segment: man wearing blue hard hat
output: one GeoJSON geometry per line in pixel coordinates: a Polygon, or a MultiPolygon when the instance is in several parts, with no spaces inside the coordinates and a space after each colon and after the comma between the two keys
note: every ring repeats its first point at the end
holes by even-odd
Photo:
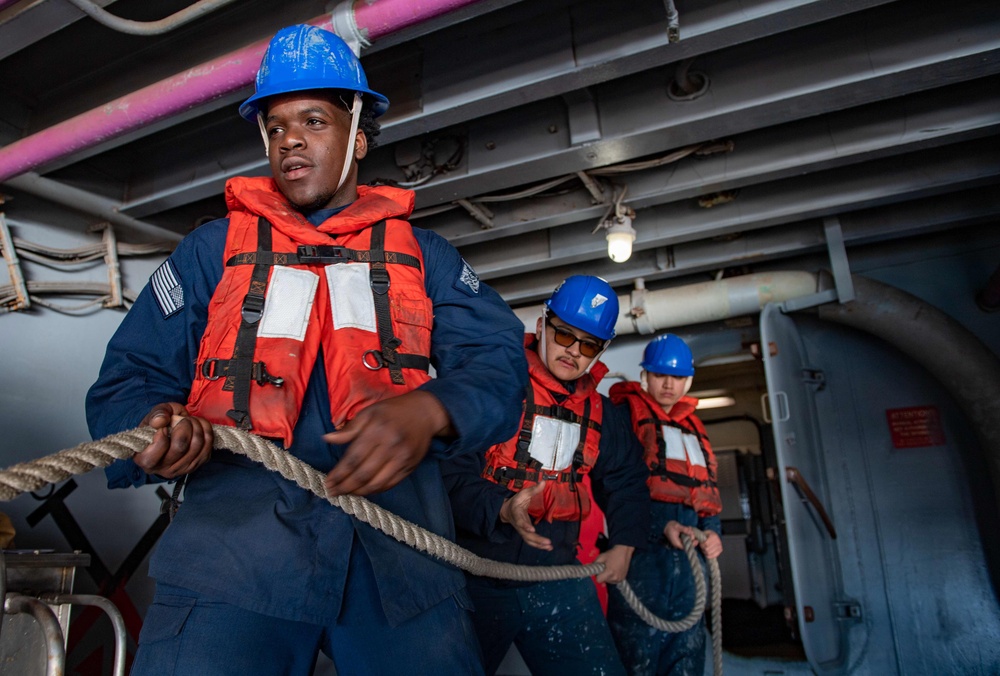
{"type": "Polygon", "coordinates": [[[280,30],[270,42],[257,75],[256,90],[239,112],[260,127],[273,176],[231,179],[226,186],[228,217],[198,227],[157,270],[112,339],[98,379],[88,395],[88,419],[95,438],[146,423],[158,431],[147,449],[107,469],[110,487],[138,486],[164,480],[186,482],[184,500],[149,562],[158,589],[143,624],[133,674],[312,674],[319,651],[331,656],[338,673],[482,673],[463,574],[353,519],[330,503],[242,456],[213,447],[212,424],[232,425],[272,440],[325,474],[328,495],[364,494],[391,513],[451,538],[454,526],[439,466],[441,460],[472,454],[513,434],[527,377],[521,341],[523,325],[444,238],[408,225],[415,195],[406,189],[358,186],[357,163],[367,154],[389,101],[370,88],[359,61],[339,36],[304,24],[280,30]]]}
{"type": "MultiPolygon", "coordinates": [[[[596,578],[599,583],[616,583],[625,578],[634,549],[644,544],[648,520],[648,496],[640,447],[624,415],[596,390],[608,367],[598,360],[615,334],[619,306],[616,294],[605,280],[591,276],[573,276],[565,280],[546,301],[534,333],[524,336],[531,385],[526,389],[520,431],[507,441],[490,447],[477,465],[464,457],[445,464],[444,471],[456,517],[459,544],[488,559],[527,565],[549,566],[577,563],[581,523],[593,509],[584,480],[588,476],[593,494],[608,520],[610,549],[596,559],[607,567],[596,578]]],[[[513,642],[533,674],[624,674],[592,582],[587,578],[547,582],[519,583],[469,576],[469,589],[475,605],[474,621],[488,675],[495,672],[513,642]]]]}
{"type": "MultiPolygon", "coordinates": [[[[704,427],[695,412],[699,400],[687,396],[695,371],[692,352],[680,337],[667,333],[651,341],[645,349],[641,365],[643,386],[635,382],[615,383],[609,392],[614,403],[628,406],[634,430],[644,448],[652,520],[649,538],[655,545],[635,555],[626,581],[654,614],[667,620],[681,619],[689,613],[695,601],[694,577],[679,534],[693,535],[693,526],[705,532],[706,540],[698,545],[706,558],[717,558],[722,552],[720,512],[722,508],[717,483],[717,461],[704,427]]],[[[630,608],[619,593],[609,593],[608,619],[618,650],[631,675],[657,675],[686,676],[705,673],[705,629],[702,621],[683,633],[669,633],[650,629],[630,608]]]]}

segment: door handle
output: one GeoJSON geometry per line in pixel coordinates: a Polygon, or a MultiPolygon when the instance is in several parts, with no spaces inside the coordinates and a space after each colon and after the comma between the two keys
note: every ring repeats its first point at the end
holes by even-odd
{"type": "Polygon", "coordinates": [[[837,539],[836,531],[832,521],[818,497],[796,467],[786,467],[786,477],[788,481],[794,485],[802,497],[811,504],[817,513],[830,535],[831,539],[837,539]]]}

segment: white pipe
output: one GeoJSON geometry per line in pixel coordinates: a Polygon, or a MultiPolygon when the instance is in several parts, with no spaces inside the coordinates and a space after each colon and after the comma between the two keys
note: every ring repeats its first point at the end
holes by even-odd
{"type": "MultiPolygon", "coordinates": [[[[663,329],[720,320],[750,314],[756,314],[769,302],[779,302],[816,293],[819,285],[817,274],[798,270],[756,274],[652,291],[645,290],[641,280],[637,280],[637,289],[630,295],[619,295],[620,314],[615,329],[617,336],[635,333],[651,334],[663,329]]],[[[515,313],[525,325],[528,332],[532,332],[543,308],[541,304],[516,309],[515,313]]]]}

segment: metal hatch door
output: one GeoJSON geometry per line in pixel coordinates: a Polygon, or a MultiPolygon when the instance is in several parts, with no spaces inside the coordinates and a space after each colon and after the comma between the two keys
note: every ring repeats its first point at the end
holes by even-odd
{"type": "Polygon", "coordinates": [[[817,674],[844,674],[847,660],[847,630],[841,617],[845,609],[853,606],[842,602],[842,588],[834,525],[829,516],[830,504],[814,397],[816,391],[822,387],[822,372],[808,361],[801,339],[792,319],[783,313],[781,305],[767,304],[761,314],[760,329],[768,399],[775,443],[776,457],[775,478],[780,487],[798,628],[807,659],[817,674]]]}

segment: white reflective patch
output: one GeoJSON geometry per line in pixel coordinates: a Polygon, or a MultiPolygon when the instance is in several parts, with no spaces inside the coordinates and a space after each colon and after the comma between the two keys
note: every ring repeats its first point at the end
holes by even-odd
{"type": "Polygon", "coordinates": [[[531,440],[528,451],[530,456],[542,464],[543,468],[559,471],[570,467],[580,439],[580,424],[559,420],[545,416],[535,416],[533,424],[531,440]]]}
{"type": "Polygon", "coordinates": [[[265,304],[257,335],[266,338],[290,338],[300,341],[304,340],[319,279],[318,275],[306,270],[277,266],[273,269],[265,299],[265,304]]]}
{"type": "Polygon", "coordinates": [[[693,466],[706,466],[705,457],[700,445],[697,437],[692,434],[683,434],[684,444],[687,454],[689,463],[693,466]]]}
{"type": "Polygon", "coordinates": [[[329,265],[325,269],[331,303],[331,308],[335,329],[354,328],[372,332],[377,332],[373,294],[370,283],[368,264],[353,263],[329,265]]]}
{"type": "Polygon", "coordinates": [[[706,466],[703,452],[696,436],[685,432],[675,427],[664,425],[662,430],[666,448],[666,458],[686,462],[691,465],[706,466]]]}
{"type": "Polygon", "coordinates": [[[682,431],[675,427],[665,425],[661,427],[666,449],[666,458],[683,462],[687,461],[682,431]]]}

